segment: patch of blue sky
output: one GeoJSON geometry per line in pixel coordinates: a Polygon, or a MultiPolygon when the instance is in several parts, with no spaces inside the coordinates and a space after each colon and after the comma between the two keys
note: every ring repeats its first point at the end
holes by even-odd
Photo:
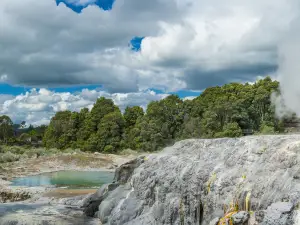
{"type": "Polygon", "coordinates": [[[26,92],[27,90],[28,92],[31,88],[24,87],[18,86],[13,86],[8,84],[2,83],[0,83],[0,94],[15,95],[15,96],[26,92]]]}
{"type": "MultiPolygon", "coordinates": [[[[82,91],[83,89],[94,90],[99,90],[102,88],[101,85],[80,85],[76,86],[68,86],[64,87],[46,88],[51,91],[60,93],[63,92],[77,93],[82,91]]],[[[33,88],[31,87],[13,86],[11,85],[2,83],[1,85],[0,83],[0,94],[14,95],[14,96],[26,93],[26,92],[31,90],[33,88]]],[[[39,90],[39,88],[35,88],[38,90],[39,90]]]]}
{"type": "Polygon", "coordinates": [[[141,46],[142,40],[145,38],[143,37],[134,37],[130,42],[130,46],[131,50],[136,51],[137,51],[137,52],[141,50],[141,46]]]}
{"type": "Polygon", "coordinates": [[[103,10],[107,11],[112,9],[114,2],[114,0],[56,0],[56,4],[58,5],[62,3],[66,5],[66,7],[70,8],[72,10],[77,13],[81,13],[83,9],[88,7],[90,5],[95,5],[102,9],[103,10]]]}
{"type": "Polygon", "coordinates": [[[49,88],[48,90],[60,93],[63,92],[77,93],[82,91],[84,89],[93,90],[97,90],[101,89],[101,85],[87,85],[81,86],[77,85],[79,86],[71,86],[63,87],[49,88]]]}
{"type": "Polygon", "coordinates": [[[163,91],[158,89],[152,89],[154,88],[148,90],[154,91],[157,94],[172,94],[177,95],[182,99],[188,97],[195,97],[199,96],[202,92],[201,91],[185,90],[181,90],[174,92],[167,92],[167,93],[163,91]]]}

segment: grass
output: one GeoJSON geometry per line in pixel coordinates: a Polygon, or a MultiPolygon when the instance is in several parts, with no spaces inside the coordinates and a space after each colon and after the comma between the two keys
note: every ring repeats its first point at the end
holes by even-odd
{"type": "Polygon", "coordinates": [[[39,148],[32,148],[24,146],[0,146],[0,163],[5,163],[19,161],[24,159],[40,157],[44,156],[65,155],[76,153],[77,153],[81,152],[78,149],[74,150],[72,149],[60,150],[52,148],[53,149],[39,148]]]}
{"type": "Polygon", "coordinates": [[[9,162],[19,161],[20,157],[19,155],[14,154],[10,152],[6,152],[4,153],[0,153],[0,163],[4,163],[9,162]]]}
{"type": "Polygon", "coordinates": [[[180,221],[180,225],[184,225],[184,206],[183,201],[181,198],[179,207],[180,221]]]}
{"type": "Polygon", "coordinates": [[[260,155],[266,152],[267,151],[267,147],[263,147],[257,154],[261,154],[260,155]]]}
{"type": "Polygon", "coordinates": [[[121,151],[117,154],[122,155],[138,155],[139,153],[139,152],[129,149],[125,149],[121,151]]]}
{"type": "Polygon", "coordinates": [[[110,162],[110,160],[105,158],[90,157],[92,156],[90,154],[80,153],[82,154],[70,155],[62,155],[59,159],[65,163],[67,164],[74,163],[75,165],[82,166],[97,164],[101,167],[102,164],[106,162],[110,162]]]}
{"type": "MultiPolygon", "coordinates": [[[[97,155],[93,152],[83,152],[78,149],[71,149],[71,148],[63,150],[56,149],[54,148],[48,149],[41,147],[37,148],[33,148],[28,146],[0,146],[0,172],[1,168],[5,168],[5,164],[14,162],[23,161],[30,159],[34,159],[38,158],[39,163],[42,160],[53,161],[59,161],[63,164],[73,164],[79,166],[87,166],[87,165],[95,167],[102,167],[113,163],[112,159],[105,154],[97,154],[97,155]]],[[[133,151],[128,149],[118,153],[119,156],[139,155],[139,152],[133,151]]]]}
{"type": "Polygon", "coordinates": [[[207,183],[207,194],[209,194],[211,190],[211,187],[213,183],[217,178],[217,176],[215,172],[213,172],[207,183]]]}

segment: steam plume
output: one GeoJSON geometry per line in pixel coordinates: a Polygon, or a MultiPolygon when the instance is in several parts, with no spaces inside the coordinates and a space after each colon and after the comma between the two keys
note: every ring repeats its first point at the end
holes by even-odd
{"type": "Polygon", "coordinates": [[[280,82],[280,86],[281,96],[272,96],[273,103],[275,104],[277,116],[281,117],[285,115],[288,115],[292,112],[296,113],[300,118],[300,18],[293,21],[290,27],[290,30],[279,46],[278,50],[279,54],[279,61],[278,78],[277,78],[280,82]]]}

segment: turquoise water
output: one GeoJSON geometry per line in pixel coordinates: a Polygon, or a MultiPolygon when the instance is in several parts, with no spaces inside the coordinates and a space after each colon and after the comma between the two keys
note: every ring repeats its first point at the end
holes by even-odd
{"type": "Polygon", "coordinates": [[[12,186],[27,186],[29,187],[46,186],[64,187],[69,188],[97,188],[102,185],[107,183],[111,183],[114,177],[114,173],[105,171],[58,171],[60,172],[45,173],[33,176],[29,176],[20,178],[12,179],[12,186]]]}

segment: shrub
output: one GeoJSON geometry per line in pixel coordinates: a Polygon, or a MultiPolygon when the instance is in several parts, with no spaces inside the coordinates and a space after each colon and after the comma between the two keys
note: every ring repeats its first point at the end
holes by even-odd
{"type": "Polygon", "coordinates": [[[121,155],[137,155],[138,153],[138,152],[131,149],[125,149],[121,151],[118,153],[121,155]]]}
{"type": "Polygon", "coordinates": [[[20,159],[20,156],[14,154],[10,152],[5,152],[7,153],[0,153],[0,163],[12,162],[17,161],[20,159]]]}
{"type": "Polygon", "coordinates": [[[260,133],[263,134],[274,134],[275,132],[274,126],[269,125],[265,123],[263,123],[260,128],[260,133]]]}
{"type": "Polygon", "coordinates": [[[79,151],[81,150],[77,149],[68,148],[64,150],[63,153],[66,153],[71,154],[76,152],[77,153],[81,152],[79,151]]]}
{"type": "Polygon", "coordinates": [[[5,151],[4,147],[2,146],[0,146],[0,153],[4,153],[5,151]]]}
{"type": "Polygon", "coordinates": [[[28,151],[25,153],[24,154],[25,158],[24,156],[25,159],[27,155],[27,158],[34,158],[32,157],[37,156],[37,153],[34,151],[28,151]],[[26,155],[26,156],[25,157],[25,155],[26,155]]]}
{"type": "Polygon", "coordinates": [[[25,151],[23,155],[27,155],[28,158],[38,157],[50,154],[47,152],[50,151],[43,148],[31,148],[33,149],[29,149],[25,151]]]}
{"type": "Polygon", "coordinates": [[[114,151],[114,147],[110,145],[106,145],[104,149],[104,152],[107,153],[112,153],[114,151]]]}
{"type": "Polygon", "coordinates": [[[20,141],[25,142],[29,142],[30,138],[30,135],[26,133],[22,133],[19,138],[20,141]]]}
{"type": "Polygon", "coordinates": [[[225,137],[238,137],[242,136],[242,131],[238,124],[239,123],[233,122],[235,123],[230,123],[226,124],[223,128],[223,131],[216,134],[215,135],[216,138],[225,137]]]}
{"type": "Polygon", "coordinates": [[[22,147],[17,146],[13,146],[9,148],[8,151],[14,154],[19,155],[24,154],[26,151],[26,149],[22,147]]]}

